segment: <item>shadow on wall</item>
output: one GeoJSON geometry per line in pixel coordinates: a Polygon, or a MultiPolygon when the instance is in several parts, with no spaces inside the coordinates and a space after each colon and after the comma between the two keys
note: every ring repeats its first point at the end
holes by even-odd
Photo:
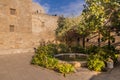
{"type": "Polygon", "coordinates": [[[97,75],[95,75],[89,80],[120,80],[120,63],[119,65],[111,70],[107,71],[108,72],[103,72],[97,75]]]}

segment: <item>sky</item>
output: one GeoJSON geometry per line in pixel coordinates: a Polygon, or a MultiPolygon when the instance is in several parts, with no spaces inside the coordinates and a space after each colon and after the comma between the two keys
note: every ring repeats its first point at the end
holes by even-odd
{"type": "Polygon", "coordinates": [[[33,0],[33,2],[36,2],[40,4],[45,10],[47,14],[55,15],[53,14],[68,16],[76,16],[80,15],[81,11],[82,13],[83,7],[84,2],[85,4],[84,0],[33,0]]]}

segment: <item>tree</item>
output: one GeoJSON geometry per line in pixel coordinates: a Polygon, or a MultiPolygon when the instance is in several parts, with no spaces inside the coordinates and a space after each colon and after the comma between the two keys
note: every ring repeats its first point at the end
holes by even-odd
{"type": "MultiPolygon", "coordinates": [[[[116,25],[117,27],[120,23],[118,22],[120,18],[119,14],[120,12],[120,8],[119,10],[120,5],[120,1],[116,0],[86,0],[86,3],[85,8],[86,12],[89,16],[88,15],[87,20],[89,20],[89,25],[87,25],[94,28],[94,32],[95,31],[99,33],[99,39],[100,41],[100,33],[103,37],[104,42],[105,41],[108,40],[108,44],[109,46],[112,39],[113,41],[113,36],[110,35],[110,34],[112,27],[116,28],[116,25]],[[117,15],[117,20],[116,18],[117,15]],[[114,23],[114,27],[113,25],[114,23]]],[[[98,43],[100,47],[100,42],[99,40],[98,43]]]]}
{"type": "Polygon", "coordinates": [[[62,15],[60,18],[59,16],[58,22],[58,26],[56,30],[56,34],[57,38],[58,39],[62,42],[64,42],[69,46],[70,46],[72,41],[78,37],[75,37],[80,35],[77,33],[77,31],[76,27],[77,29],[77,24],[79,21],[78,17],[77,19],[75,18],[64,18],[62,15]]]}

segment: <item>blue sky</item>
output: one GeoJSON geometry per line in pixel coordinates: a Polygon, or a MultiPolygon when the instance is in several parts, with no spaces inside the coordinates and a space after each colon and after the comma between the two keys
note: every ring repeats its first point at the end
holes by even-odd
{"type": "Polygon", "coordinates": [[[34,0],[32,1],[39,3],[42,7],[43,5],[43,7],[45,10],[47,14],[54,14],[68,16],[75,16],[80,14],[83,9],[84,0],[34,0]]]}

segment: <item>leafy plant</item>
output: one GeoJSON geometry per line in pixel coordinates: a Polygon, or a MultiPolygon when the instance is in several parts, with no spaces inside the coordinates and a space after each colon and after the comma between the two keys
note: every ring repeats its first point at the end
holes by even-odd
{"type": "Polygon", "coordinates": [[[57,67],[56,67],[58,71],[59,72],[63,74],[64,74],[64,77],[66,73],[67,74],[75,71],[74,67],[70,64],[66,63],[60,63],[60,65],[59,63],[57,67]]]}
{"type": "Polygon", "coordinates": [[[105,65],[104,61],[99,58],[101,58],[100,55],[96,55],[98,54],[94,55],[91,55],[88,60],[88,63],[87,64],[89,69],[97,71],[101,71],[105,66],[105,65]]]}
{"type": "Polygon", "coordinates": [[[104,54],[104,57],[105,59],[111,57],[111,58],[115,63],[117,61],[117,57],[118,57],[117,51],[114,46],[110,45],[112,46],[105,45],[107,46],[104,46],[102,47],[103,51],[107,54],[104,54]]]}
{"type": "Polygon", "coordinates": [[[65,44],[62,43],[58,44],[57,50],[58,48],[58,53],[65,53],[69,52],[68,46],[65,44]]]}
{"type": "Polygon", "coordinates": [[[54,69],[58,64],[58,60],[54,58],[50,58],[48,57],[46,61],[45,67],[50,69],[54,69]]]}
{"type": "Polygon", "coordinates": [[[96,53],[98,52],[98,48],[100,47],[94,45],[90,45],[92,46],[87,47],[86,52],[87,54],[96,53]]]}
{"type": "Polygon", "coordinates": [[[39,46],[36,51],[36,54],[34,55],[31,63],[34,64],[45,67],[50,68],[54,69],[53,68],[57,65],[58,62],[59,61],[52,56],[56,53],[57,53],[56,45],[54,44],[50,44],[43,46],[39,46]]]}
{"type": "Polygon", "coordinates": [[[58,59],[54,58],[53,55],[56,51],[57,53],[57,50],[56,45],[52,44],[48,44],[48,45],[41,46],[40,45],[36,51],[36,53],[33,57],[31,62],[32,64],[41,66],[49,69],[56,70],[57,68],[57,71],[65,75],[66,74],[74,71],[74,67],[72,65],[68,64],[69,63],[63,64],[59,63],[58,59]]]}
{"type": "Polygon", "coordinates": [[[108,61],[108,58],[111,58],[115,64],[117,62],[117,58],[118,56],[116,50],[114,46],[102,46],[104,47],[100,47],[96,48],[95,52],[93,49],[93,52],[90,52],[90,55],[88,59],[88,68],[96,71],[101,71],[105,66],[105,62],[108,61]]]}
{"type": "Polygon", "coordinates": [[[74,53],[87,53],[85,52],[85,48],[83,48],[83,47],[79,45],[76,45],[71,47],[71,51],[74,53]]]}

